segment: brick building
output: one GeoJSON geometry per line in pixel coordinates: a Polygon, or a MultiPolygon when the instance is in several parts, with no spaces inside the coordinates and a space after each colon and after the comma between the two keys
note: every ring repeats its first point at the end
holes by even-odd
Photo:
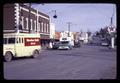
{"type": "Polygon", "coordinates": [[[29,7],[27,5],[15,3],[13,4],[5,4],[3,8],[3,32],[6,33],[12,33],[16,32],[25,33],[40,33],[41,38],[41,42],[42,46],[43,46],[49,43],[50,39],[50,20],[49,16],[39,11],[29,7]]]}
{"type": "Polygon", "coordinates": [[[59,41],[60,39],[60,32],[56,31],[55,32],[55,41],[59,41]]]}

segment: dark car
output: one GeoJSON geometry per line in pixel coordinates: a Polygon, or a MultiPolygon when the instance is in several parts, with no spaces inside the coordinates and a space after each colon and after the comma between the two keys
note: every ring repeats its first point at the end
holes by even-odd
{"type": "Polygon", "coordinates": [[[58,49],[59,47],[60,42],[59,44],[59,42],[55,42],[53,45],[53,49],[58,49]]]}
{"type": "Polygon", "coordinates": [[[102,38],[101,41],[101,45],[104,46],[109,46],[109,43],[107,39],[106,38],[102,38]]]}
{"type": "Polygon", "coordinates": [[[74,46],[75,48],[80,47],[81,47],[81,42],[79,41],[80,42],[75,42],[74,46]]]}

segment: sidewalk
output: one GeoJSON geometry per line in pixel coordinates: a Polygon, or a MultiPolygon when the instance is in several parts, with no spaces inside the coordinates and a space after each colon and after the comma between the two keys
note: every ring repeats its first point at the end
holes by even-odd
{"type": "Polygon", "coordinates": [[[117,46],[113,47],[115,48],[108,48],[112,50],[117,50],[117,46]]]}

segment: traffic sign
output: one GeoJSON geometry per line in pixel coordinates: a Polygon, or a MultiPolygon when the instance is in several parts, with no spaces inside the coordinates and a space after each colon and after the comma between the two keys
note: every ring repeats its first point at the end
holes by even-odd
{"type": "Polygon", "coordinates": [[[108,29],[109,34],[110,33],[115,32],[115,27],[109,26],[108,29]]]}

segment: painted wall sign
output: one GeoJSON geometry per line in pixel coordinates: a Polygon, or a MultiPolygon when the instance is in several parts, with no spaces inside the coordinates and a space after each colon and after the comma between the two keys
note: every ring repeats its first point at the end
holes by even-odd
{"type": "Polygon", "coordinates": [[[25,46],[36,46],[40,45],[40,38],[25,38],[25,46]]]}

